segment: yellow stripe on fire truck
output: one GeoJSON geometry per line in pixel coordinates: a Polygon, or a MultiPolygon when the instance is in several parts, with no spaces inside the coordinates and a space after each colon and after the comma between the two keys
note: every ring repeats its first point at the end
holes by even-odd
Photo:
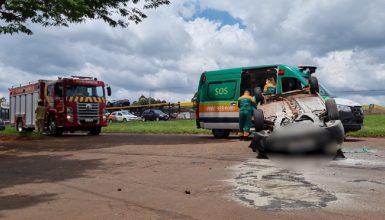
{"type": "Polygon", "coordinates": [[[80,102],[97,103],[104,103],[106,101],[105,98],[101,97],[85,97],[73,96],[69,96],[71,97],[67,97],[67,101],[70,102],[80,102]]]}

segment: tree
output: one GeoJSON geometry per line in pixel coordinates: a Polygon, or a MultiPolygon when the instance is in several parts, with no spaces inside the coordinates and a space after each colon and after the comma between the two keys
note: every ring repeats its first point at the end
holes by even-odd
{"type": "Polygon", "coordinates": [[[158,99],[157,100],[153,98],[148,98],[143,95],[141,95],[138,100],[139,101],[135,101],[134,100],[133,105],[147,105],[151,103],[152,104],[168,103],[164,100],[162,101],[158,99]]]}
{"type": "Polygon", "coordinates": [[[78,23],[86,21],[88,19],[100,19],[107,23],[113,27],[119,26],[125,28],[132,22],[137,24],[147,17],[144,10],[156,8],[162,5],[166,5],[170,4],[170,0],[82,0],[0,0],[0,34],[24,33],[29,34],[33,33],[27,26],[28,23],[37,23],[46,26],[63,26],[67,27],[70,23],[78,23]],[[134,6],[142,2],[142,10],[134,6]]]}

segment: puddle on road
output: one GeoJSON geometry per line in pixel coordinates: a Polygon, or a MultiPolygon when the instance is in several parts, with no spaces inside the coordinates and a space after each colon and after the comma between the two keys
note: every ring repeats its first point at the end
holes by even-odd
{"type": "Polygon", "coordinates": [[[236,178],[228,181],[234,186],[232,198],[244,205],[256,208],[262,208],[268,210],[284,210],[308,208],[318,208],[327,206],[327,203],[338,199],[334,195],[307,181],[306,181],[302,175],[289,170],[276,167],[271,161],[254,160],[250,160],[232,168],[237,174],[236,178]]]}

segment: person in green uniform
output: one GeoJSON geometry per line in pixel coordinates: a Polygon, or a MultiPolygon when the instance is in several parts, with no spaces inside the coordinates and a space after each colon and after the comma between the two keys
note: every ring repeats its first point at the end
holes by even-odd
{"type": "Polygon", "coordinates": [[[250,135],[250,133],[251,121],[253,112],[253,108],[256,108],[255,102],[253,97],[250,96],[250,93],[247,89],[244,93],[243,96],[239,97],[238,101],[239,113],[239,131],[238,136],[239,134],[240,139],[244,139],[250,135]]]}

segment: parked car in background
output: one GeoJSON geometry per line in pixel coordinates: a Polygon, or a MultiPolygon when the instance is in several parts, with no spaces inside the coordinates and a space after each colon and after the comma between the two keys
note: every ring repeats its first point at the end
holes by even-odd
{"type": "Polygon", "coordinates": [[[108,118],[108,121],[111,122],[120,122],[137,121],[141,119],[141,118],[136,116],[132,114],[128,111],[115,111],[117,112],[112,112],[108,118]]]}
{"type": "Polygon", "coordinates": [[[1,118],[0,121],[0,130],[5,130],[5,123],[1,118]]]}
{"type": "Polygon", "coordinates": [[[124,99],[120,100],[116,100],[108,101],[107,103],[107,107],[121,107],[130,106],[131,104],[129,100],[127,99],[124,99]]]}
{"type": "Polygon", "coordinates": [[[150,110],[145,110],[142,115],[142,120],[145,121],[156,121],[163,120],[167,120],[171,117],[169,115],[161,111],[161,110],[152,109],[150,110]]]}

